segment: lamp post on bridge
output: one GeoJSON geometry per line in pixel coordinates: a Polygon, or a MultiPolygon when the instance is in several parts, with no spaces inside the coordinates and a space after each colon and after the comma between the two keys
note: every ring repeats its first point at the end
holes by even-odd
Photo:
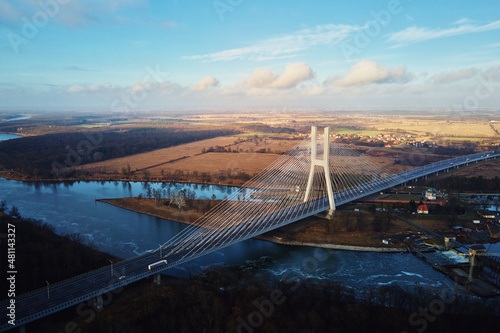
{"type": "Polygon", "coordinates": [[[162,257],[162,246],[163,245],[159,244],[160,254],[160,260],[162,257]]]}
{"type": "Polygon", "coordinates": [[[111,260],[109,260],[111,264],[111,276],[113,276],[113,261],[111,260]]]}
{"type": "Polygon", "coordinates": [[[50,299],[50,284],[47,280],[46,282],[47,286],[47,291],[48,299],[50,299]]]}

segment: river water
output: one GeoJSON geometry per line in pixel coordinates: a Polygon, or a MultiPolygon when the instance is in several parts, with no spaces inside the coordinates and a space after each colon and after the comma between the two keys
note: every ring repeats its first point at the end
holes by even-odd
{"type": "Polygon", "coordinates": [[[13,134],[0,133],[0,141],[3,141],[17,138],[21,137],[21,136],[13,134]]]}
{"type": "MultiPolygon", "coordinates": [[[[233,187],[210,185],[188,184],[167,184],[132,182],[45,182],[22,182],[0,178],[0,200],[6,200],[9,207],[13,205],[19,208],[22,216],[39,219],[55,227],[57,234],[80,233],[87,243],[102,251],[107,252],[122,258],[131,258],[157,248],[186,227],[184,224],[137,213],[95,201],[95,199],[129,197],[145,194],[147,186],[160,187],[170,187],[177,190],[188,189],[196,192],[197,198],[211,198],[214,194],[219,200],[237,190],[233,187]]],[[[349,287],[359,289],[367,289],[376,286],[395,284],[402,286],[425,285],[435,287],[453,288],[453,281],[434,270],[428,264],[408,253],[381,253],[322,250],[308,247],[279,245],[254,239],[250,239],[196,259],[169,270],[168,274],[183,276],[199,272],[209,266],[222,265],[271,274],[277,277],[290,276],[322,280],[326,279],[340,282],[349,287]]],[[[7,134],[0,134],[0,141],[11,139],[18,136],[7,134]]]]}
{"type": "MultiPolygon", "coordinates": [[[[148,185],[159,186],[161,184],[148,184],[136,182],[78,182],[72,183],[24,182],[0,179],[0,200],[6,200],[9,206],[14,205],[18,207],[22,216],[39,219],[54,226],[58,234],[77,233],[83,235],[87,243],[95,246],[100,250],[124,258],[129,258],[155,249],[183,229],[187,225],[137,213],[95,201],[95,198],[115,198],[136,196],[140,193],[145,193],[148,185]]],[[[407,253],[379,253],[340,251],[331,251],[327,252],[308,247],[287,246],[251,239],[207,255],[179,266],[170,270],[169,274],[180,276],[196,273],[211,265],[227,265],[241,269],[269,273],[277,277],[292,274],[303,278],[326,279],[341,282],[352,288],[365,288],[395,283],[404,286],[417,284],[438,287],[453,286],[451,280],[434,270],[426,263],[407,253]]],[[[178,190],[185,188],[196,192],[198,198],[215,196],[220,198],[233,192],[235,188],[223,186],[187,184],[172,184],[178,190]]]]}

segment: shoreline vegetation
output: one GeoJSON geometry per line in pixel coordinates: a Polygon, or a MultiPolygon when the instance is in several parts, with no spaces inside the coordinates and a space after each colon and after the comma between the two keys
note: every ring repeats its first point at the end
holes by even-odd
{"type": "MultiPolygon", "coordinates": [[[[257,239],[263,240],[283,245],[306,246],[341,250],[375,252],[408,252],[407,247],[403,243],[388,246],[383,244],[380,238],[375,235],[372,229],[364,232],[356,231],[345,231],[339,230],[340,226],[332,227],[332,224],[338,223],[340,219],[345,219],[348,212],[339,212],[339,217],[336,221],[314,216],[307,218],[300,222],[285,226],[255,237],[257,239]],[[331,232],[326,235],[322,229],[329,229],[331,232]]],[[[154,199],[128,197],[130,198],[104,199],[98,199],[96,201],[112,205],[142,214],[146,214],[164,219],[187,224],[193,224],[206,211],[220,201],[218,200],[193,200],[197,208],[190,208],[180,211],[178,208],[169,206],[167,200],[160,206],[155,205],[154,199]]],[[[399,230],[404,225],[396,225],[395,228],[399,230]]]]}

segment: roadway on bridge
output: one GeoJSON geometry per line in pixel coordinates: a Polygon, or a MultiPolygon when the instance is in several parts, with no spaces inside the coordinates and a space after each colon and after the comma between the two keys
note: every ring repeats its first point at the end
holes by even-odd
{"type": "MultiPolygon", "coordinates": [[[[52,284],[48,288],[41,288],[16,297],[16,326],[24,324],[105,293],[122,287],[126,285],[197,257],[220,249],[321,212],[329,208],[328,197],[316,199],[314,205],[307,205],[298,202],[295,206],[268,216],[257,218],[248,222],[230,226],[219,234],[204,240],[205,233],[200,232],[198,238],[191,238],[185,241],[135,258],[118,262],[113,264],[113,272],[109,266],[71,278],[67,280],[52,284]],[[160,260],[167,260],[168,264],[151,270],[147,266],[160,260]]],[[[338,206],[380,191],[415,179],[440,172],[463,165],[500,156],[500,152],[489,152],[476,154],[450,159],[421,167],[389,177],[377,179],[370,183],[335,193],[335,201],[338,206]]],[[[3,300],[1,304],[0,316],[8,319],[7,314],[8,300],[3,300]]],[[[8,324],[0,325],[0,332],[14,327],[8,324]]]]}

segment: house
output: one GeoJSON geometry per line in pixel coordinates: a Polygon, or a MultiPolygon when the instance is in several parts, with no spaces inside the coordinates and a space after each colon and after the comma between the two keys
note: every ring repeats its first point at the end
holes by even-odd
{"type": "Polygon", "coordinates": [[[431,201],[436,200],[436,195],[432,189],[428,189],[425,193],[425,197],[427,201],[428,200],[431,201]]]}
{"type": "Polygon", "coordinates": [[[417,213],[420,214],[428,214],[429,212],[428,208],[426,204],[421,204],[423,205],[419,205],[417,209],[417,213]]]}

